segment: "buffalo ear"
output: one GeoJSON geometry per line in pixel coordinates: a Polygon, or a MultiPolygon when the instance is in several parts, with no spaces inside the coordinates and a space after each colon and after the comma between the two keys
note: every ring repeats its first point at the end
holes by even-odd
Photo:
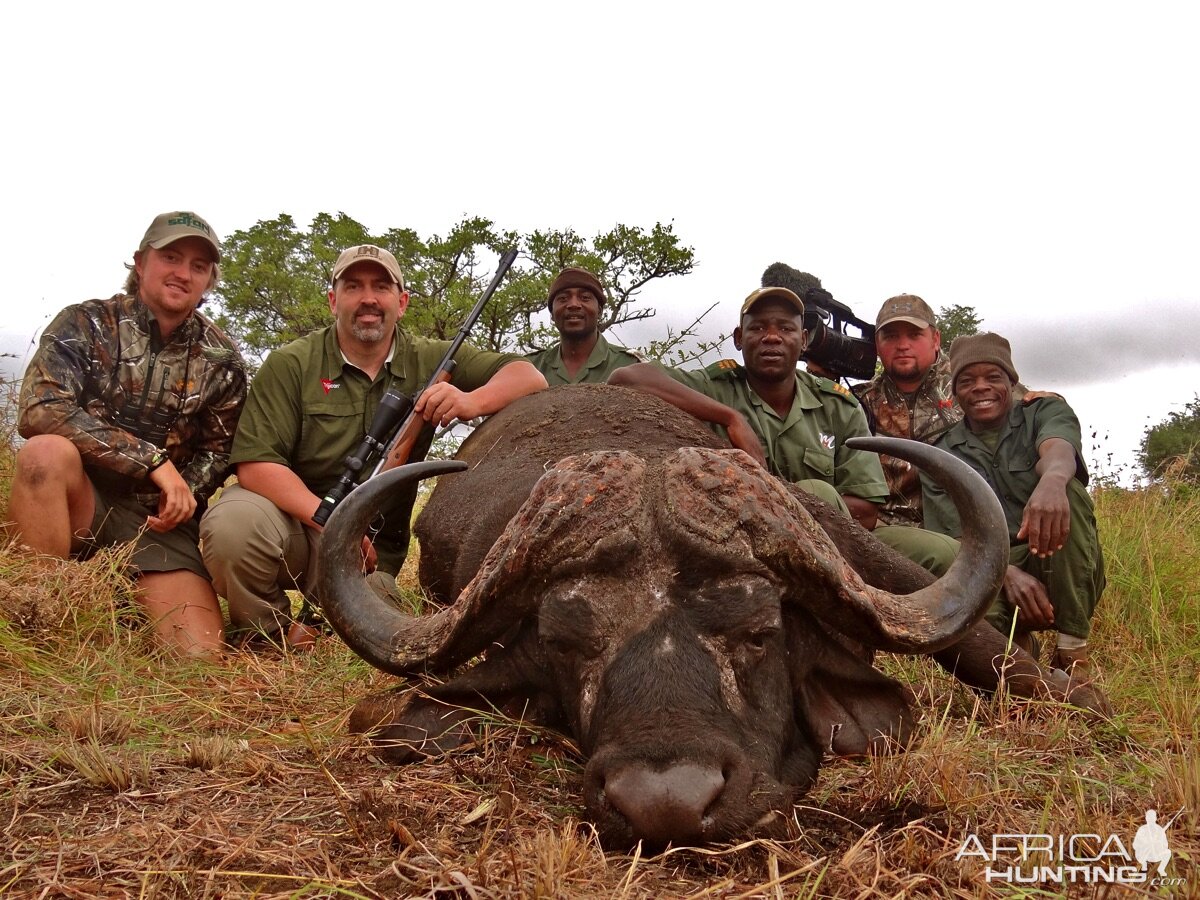
{"type": "Polygon", "coordinates": [[[802,625],[789,621],[787,631],[790,672],[796,717],[822,751],[841,756],[852,756],[884,752],[906,745],[911,737],[914,725],[909,693],[903,685],[873,668],[869,662],[849,651],[809,616],[802,616],[809,620],[802,625]]]}

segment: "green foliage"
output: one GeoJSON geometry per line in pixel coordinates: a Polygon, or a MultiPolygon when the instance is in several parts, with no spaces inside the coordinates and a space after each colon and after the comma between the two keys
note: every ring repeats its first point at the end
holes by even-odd
{"type": "Polygon", "coordinates": [[[1182,478],[1194,481],[1200,480],[1200,394],[1196,394],[1182,412],[1176,411],[1169,414],[1166,420],[1145,430],[1139,453],[1140,461],[1147,475],[1153,478],[1160,478],[1168,471],[1182,478]]]}
{"type": "Polygon", "coordinates": [[[959,304],[954,304],[943,309],[938,313],[936,325],[941,334],[942,347],[943,351],[948,353],[954,339],[964,335],[972,335],[978,333],[983,321],[976,313],[973,307],[959,304]]]}
{"type": "Polygon", "coordinates": [[[550,282],[563,267],[576,264],[596,273],[610,294],[600,321],[600,329],[655,316],[655,309],[639,305],[642,288],[656,279],[688,274],[695,266],[694,250],[681,244],[670,224],[657,223],[649,230],[621,224],[588,240],[571,230],[536,230],[527,235],[497,228],[489,218],[466,217],[445,235],[423,239],[414,230],[395,228],[376,236],[345,214],[320,213],[306,232],[287,213],[232,234],[226,242],[222,282],[216,292],[219,324],[249,352],[258,355],[329,323],[327,292],[334,262],[344,247],[371,242],[394,252],[404,272],[412,299],[404,321],[412,332],[446,340],[454,335],[492,275],[496,257],[514,244],[523,251],[471,334],[472,344],[492,350],[532,349],[558,339],[552,327],[533,327],[533,317],[544,308],[550,282]]]}

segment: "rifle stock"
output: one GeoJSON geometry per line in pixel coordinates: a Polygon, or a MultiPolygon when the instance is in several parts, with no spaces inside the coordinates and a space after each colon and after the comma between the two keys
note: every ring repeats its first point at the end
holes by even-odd
{"type": "MultiPolygon", "coordinates": [[[[408,417],[387,449],[386,454],[372,474],[372,477],[405,464],[411,455],[425,422],[426,421],[413,410],[408,417]]],[[[431,380],[426,390],[434,385],[451,381],[453,365],[439,371],[431,380]]]]}

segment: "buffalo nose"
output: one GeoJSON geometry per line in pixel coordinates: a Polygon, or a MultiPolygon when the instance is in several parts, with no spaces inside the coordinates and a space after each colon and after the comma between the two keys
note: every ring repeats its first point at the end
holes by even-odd
{"type": "Polygon", "coordinates": [[[605,791],[610,804],[626,818],[633,830],[635,838],[654,845],[695,843],[703,839],[703,828],[706,812],[724,789],[725,779],[719,768],[695,763],[682,763],[658,772],[643,765],[631,765],[623,768],[605,779],[605,791]]]}

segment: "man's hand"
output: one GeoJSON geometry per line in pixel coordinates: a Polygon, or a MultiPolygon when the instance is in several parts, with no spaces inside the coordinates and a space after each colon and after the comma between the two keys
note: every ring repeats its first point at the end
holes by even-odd
{"type": "Polygon", "coordinates": [[[157,516],[147,516],[148,527],[154,532],[165,533],[191,518],[197,508],[197,502],[190,487],[177,470],[171,461],[169,459],[150,473],[150,480],[160,489],[160,495],[157,516]]]}
{"type": "Polygon", "coordinates": [[[756,434],[743,416],[735,413],[730,425],[726,428],[731,444],[736,448],[742,450],[748,454],[761,466],[766,470],[768,467],[764,451],[756,434]]]}
{"type": "Polygon", "coordinates": [[[1009,602],[1019,610],[1017,622],[1019,630],[1041,630],[1054,627],[1054,609],[1045,587],[1039,580],[1020,569],[1011,565],[1006,568],[1003,585],[1003,592],[1009,602]]]}
{"type": "Polygon", "coordinates": [[[1058,478],[1044,477],[1039,481],[1024,509],[1021,524],[1016,537],[1018,541],[1027,540],[1032,554],[1044,558],[1063,548],[1070,533],[1070,512],[1065,485],[1058,478]]]}
{"type": "Polygon", "coordinates": [[[449,382],[442,382],[431,386],[422,393],[415,406],[416,413],[436,427],[445,427],[456,419],[467,421],[487,413],[473,397],[471,393],[464,392],[449,382]]]}

